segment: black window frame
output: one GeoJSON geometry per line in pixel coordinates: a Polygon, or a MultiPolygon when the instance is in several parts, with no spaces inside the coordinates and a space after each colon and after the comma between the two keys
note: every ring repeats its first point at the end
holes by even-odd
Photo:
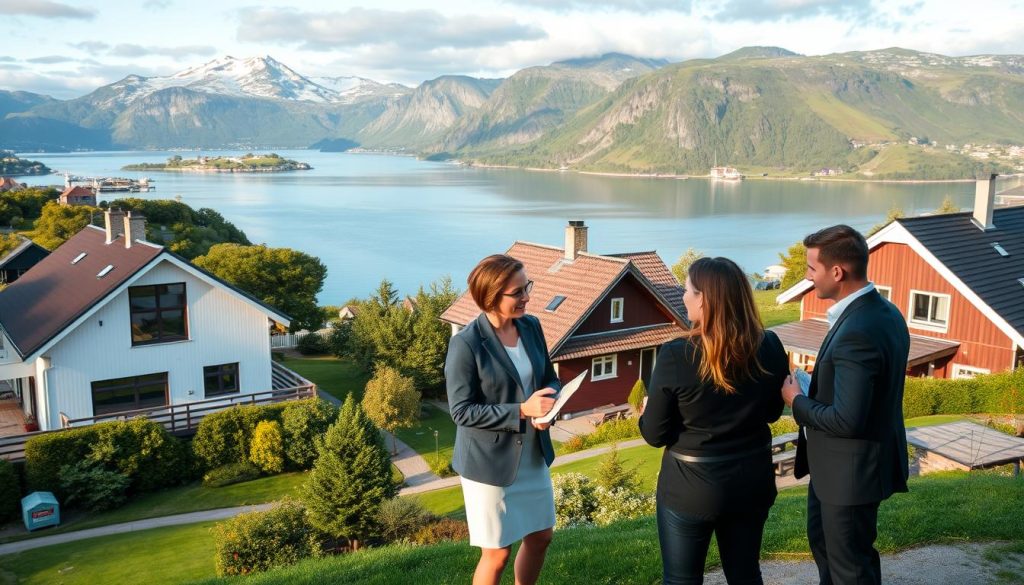
{"type": "Polygon", "coordinates": [[[148,408],[157,408],[166,407],[170,405],[169,392],[169,372],[157,372],[146,374],[112,379],[92,381],[90,385],[93,416],[113,415],[123,412],[148,408]],[[133,390],[134,398],[132,405],[125,408],[119,407],[115,410],[108,410],[97,407],[96,397],[97,391],[96,385],[111,385],[102,389],[102,392],[111,393],[129,388],[133,390]],[[162,377],[163,393],[163,405],[143,405],[140,399],[139,388],[153,385],[156,380],[151,380],[155,377],[162,377]]]}
{"type": "Polygon", "coordinates": [[[133,347],[189,340],[187,284],[183,282],[158,284],[134,286],[129,288],[129,301],[130,323],[133,347]],[[137,339],[135,327],[135,315],[145,313],[156,313],[157,334],[149,339],[137,339]],[[182,317],[182,333],[172,332],[165,333],[163,313],[173,311],[181,311],[182,317]],[[153,288],[154,307],[144,307],[138,308],[134,306],[133,300],[141,295],[141,289],[153,288]],[[181,286],[181,305],[161,306],[161,296],[171,294],[169,288],[176,286],[181,286]]]}
{"type": "Polygon", "coordinates": [[[239,362],[233,362],[208,366],[204,366],[203,370],[204,386],[204,397],[207,398],[228,395],[240,394],[239,362]],[[226,390],[224,384],[224,376],[227,374],[233,374],[234,382],[234,390],[226,390]],[[213,391],[210,390],[210,384],[211,380],[216,384],[217,389],[213,391]]]}

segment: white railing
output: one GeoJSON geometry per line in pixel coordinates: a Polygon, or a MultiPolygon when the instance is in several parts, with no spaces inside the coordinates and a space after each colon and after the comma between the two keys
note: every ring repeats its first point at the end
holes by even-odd
{"type": "Polygon", "coordinates": [[[309,335],[319,335],[325,341],[327,341],[332,330],[330,328],[326,328],[313,332],[303,330],[295,333],[291,333],[271,335],[270,339],[271,343],[271,349],[287,349],[296,347],[301,339],[309,335]]]}

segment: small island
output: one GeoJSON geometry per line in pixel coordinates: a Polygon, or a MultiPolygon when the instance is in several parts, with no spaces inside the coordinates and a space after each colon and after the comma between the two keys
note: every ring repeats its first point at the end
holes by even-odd
{"type": "Polygon", "coordinates": [[[0,150],[0,176],[46,175],[52,173],[51,169],[41,162],[18,158],[13,151],[0,150]]]}
{"type": "Polygon", "coordinates": [[[200,156],[194,159],[185,159],[179,155],[169,158],[166,163],[143,163],[124,166],[121,170],[134,171],[164,171],[249,173],[260,172],[281,172],[313,169],[310,165],[306,163],[283,158],[276,153],[264,154],[249,154],[239,157],[214,157],[200,156]]]}

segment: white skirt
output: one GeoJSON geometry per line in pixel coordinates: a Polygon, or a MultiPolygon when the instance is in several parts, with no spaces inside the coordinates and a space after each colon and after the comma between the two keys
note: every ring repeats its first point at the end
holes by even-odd
{"type": "Polygon", "coordinates": [[[527,463],[532,458],[524,457],[513,484],[504,487],[488,485],[461,477],[471,546],[492,549],[507,547],[531,533],[555,527],[555,511],[553,491],[549,469],[541,458],[538,465],[527,463]]]}

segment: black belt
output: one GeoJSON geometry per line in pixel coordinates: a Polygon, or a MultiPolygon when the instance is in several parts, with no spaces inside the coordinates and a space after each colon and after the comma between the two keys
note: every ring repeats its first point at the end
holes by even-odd
{"type": "Polygon", "coordinates": [[[767,445],[761,447],[742,452],[725,455],[709,456],[697,456],[687,455],[670,450],[667,451],[672,457],[683,462],[694,463],[714,463],[723,462],[741,459],[753,456],[759,454],[770,454],[771,446],[767,445]]]}

